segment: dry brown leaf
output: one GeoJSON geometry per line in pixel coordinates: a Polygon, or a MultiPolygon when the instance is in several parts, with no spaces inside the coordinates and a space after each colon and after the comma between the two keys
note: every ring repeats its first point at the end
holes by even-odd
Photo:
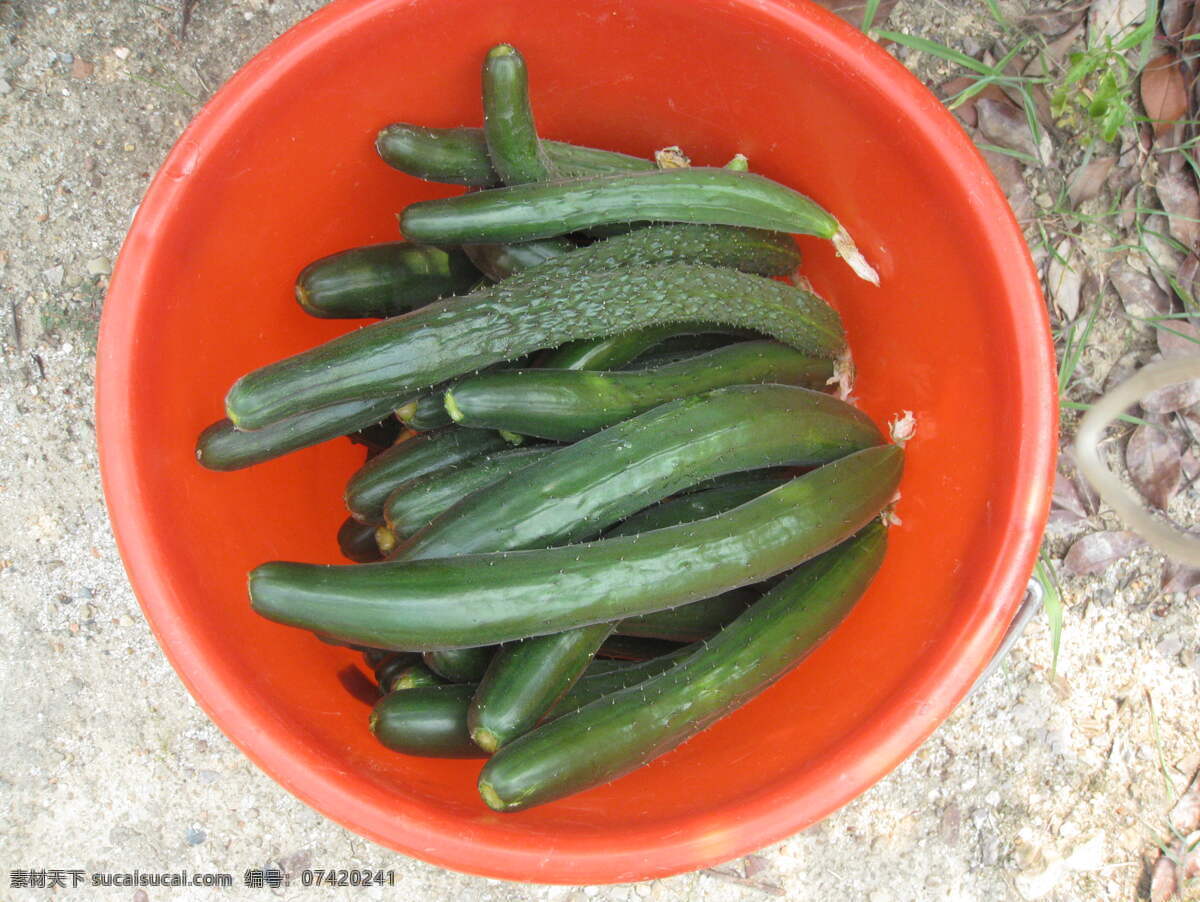
{"type": "Polygon", "coordinates": [[[982,153],[1008,200],[1015,217],[1020,224],[1034,220],[1036,211],[1032,194],[1024,176],[1024,169],[1017,160],[1008,155],[984,149],[982,153]]]}
{"type": "Polygon", "coordinates": [[[1087,514],[1073,482],[1060,471],[1056,471],[1052,495],[1052,516],[1055,509],[1070,516],[1070,522],[1086,518],[1087,514]]]}
{"type": "Polygon", "coordinates": [[[1147,12],[1147,0],[1093,0],[1089,12],[1088,30],[1089,34],[1089,45],[1097,47],[1104,46],[1106,37],[1115,43],[1128,34],[1136,25],[1144,20],[1147,12]]]}
{"type": "Polygon", "coordinates": [[[1168,558],[1164,569],[1161,589],[1165,593],[1183,592],[1192,595],[1196,589],[1200,587],[1200,569],[1187,566],[1168,558]]]}
{"type": "Polygon", "coordinates": [[[1051,256],[1047,266],[1046,281],[1046,289],[1055,307],[1059,310],[1062,320],[1069,323],[1074,320],[1078,313],[1082,288],[1082,275],[1072,258],[1073,246],[1070,239],[1064,239],[1055,247],[1055,254],[1051,256]]]}
{"type": "MultiPolygon", "coordinates": [[[[830,11],[857,28],[861,28],[864,19],[866,7],[866,0],[814,0],[816,4],[830,11]]],[[[881,27],[899,0],[881,0],[873,21],[873,27],[881,27]]]]}
{"type": "Polygon", "coordinates": [[[1197,278],[1200,274],[1200,257],[1193,254],[1185,258],[1176,272],[1177,294],[1181,294],[1184,301],[1185,309],[1192,309],[1196,306],[1193,302],[1197,299],[1197,278]]]}
{"type": "Polygon", "coordinates": [[[1193,0],[1162,0],[1161,9],[1161,23],[1164,34],[1169,38],[1178,39],[1182,37],[1187,26],[1191,19],[1193,11],[1193,0]]]}
{"type": "Polygon", "coordinates": [[[1073,26],[1082,23],[1085,7],[1080,4],[1066,4],[1064,9],[1062,3],[1054,6],[1043,6],[1030,10],[1019,17],[1022,22],[1032,27],[1043,35],[1048,36],[1058,35],[1073,26]]]}
{"type": "MultiPolygon", "coordinates": [[[[996,84],[989,84],[981,91],[956,106],[952,112],[969,128],[975,128],[978,123],[976,104],[982,99],[1005,101],[1007,96],[996,84]]],[[[943,100],[948,100],[976,83],[976,79],[968,77],[959,77],[951,80],[943,84],[939,89],[943,100]]]]}
{"type": "Polygon", "coordinates": [[[1161,426],[1149,425],[1139,425],[1134,431],[1126,445],[1125,461],[1130,477],[1138,491],[1155,507],[1165,510],[1182,485],[1181,457],[1183,449],[1182,443],[1174,433],[1161,426]]]}
{"type": "Polygon", "coordinates": [[[1157,194],[1169,218],[1169,230],[1172,237],[1191,250],[1195,250],[1200,237],[1200,195],[1197,191],[1195,182],[1190,172],[1184,170],[1160,173],[1156,185],[1157,194]]]}
{"type": "Polygon", "coordinates": [[[1098,197],[1103,189],[1116,162],[1116,156],[1107,156],[1094,159],[1076,169],[1069,182],[1068,194],[1072,207],[1077,208],[1080,204],[1098,197]]]}
{"type": "Polygon", "coordinates": [[[1124,308],[1131,316],[1144,317],[1169,314],[1172,306],[1170,297],[1160,289],[1152,278],[1136,270],[1125,261],[1119,261],[1110,267],[1107,275],[1118,294],[1124,308]]]}
{"type": "Polygon", "coordinates": [[[1188,90],[1184,73],[1176,56],[1168,51],[1156,57],[1148,63],[1141,75],[1140,88],[1142,103],[1148,118],[1152,121],[1155,137],[1163,135],[1188,113],[1188,90]]]}
{"type": "Polygon", "coordinates": [[[1200,328],[1187,321],[1179,320],[1171,320],[1159,324],[1156,333],[1159,350],[1165,358],[1175,359],[1200,355],[1200,328]]]}
{"type": "Polygon", "coordinates": [[[1176,879],[1174,863],[1162,853],[1153,866],[1149,898],[1151,902],[1168,902],[1176,894],[1176,879]]]}
{"type": "Polygon", "coordinates": [[[1148,258],[1148,268],[1151,276],[1164,291],[1169,293],[1173,290],[1166,275],[1177,271],[1185,256],[1176,249],[1176,245],[1170,240],[1170,226],[1166,216],[1157,213],[1145,217],[1141,232],[1142,244],[1148,258]]]}
{"type": "MultiPolygon", "coordinates": [[[[1200,403],[1200,380],[1194,380],[1173,385],[1169,385],[1145,395],[1140,402],[1143,410],[1150,414],[1166,414],[1183,411],[1200,403]]],[[[1160,326],[1157,332],[1160,347],[1169,351],[1162,356],[1175,359],[1196,354],[1197,346],[1188,338],[1174,334],[1183,331],[1182,327],[1195,330],[1191,324],[1173,321],[1167,326],[1160,326]]],[[[1163,359],[1155,356],[1154,360],[1163,359]]]]}
{"type": "Polygon", "coordinates": [[[1007,100],[1002,101],[984,98],[977,101],[978,127],[985,140],[999,147],[1025,154],[1044,164],[1048,159],[1051,149],[1049,136],[1043,128],[1040,143],[1035,140],[1024,112],[1007,100]]]}
{"type": "Polygon", "coordinates": [[[1073,543],[1064,558],[1063,565],[1066,570],[1077,575],[1085,575],[1103,570],[1116,561],[1125,557],[1145,543],[1143,539],[1132,532],[1122,531],[1102,531],[1085,536],[1073,543]]]}
{"type": "Polygon", "coordinates": [[[1174,830],[1181,834],[1188,834],[1200,828],[1200,773],[1194,775],[1187,789],[1176,802],[1169,813],[1168,820],[1174,830]]]}

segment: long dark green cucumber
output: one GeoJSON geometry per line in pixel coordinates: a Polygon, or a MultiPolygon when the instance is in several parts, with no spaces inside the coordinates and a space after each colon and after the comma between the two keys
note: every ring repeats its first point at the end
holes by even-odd
{"type": "Polygon", "coordinates": [[[538,367],[549,369],[589,370],[615,369],[633,361],[676,337],[692,337],[717,331],[711,324],[699,323],[689,324],[685,323],[651,327],[617,334],[598,339],[572,341],[544,353],[537,361],[538,367]]]}
{"type": "Polygon", "coordinates": [[[461,250],[417,246],[406,242],[394,242],[354,248],[330,255],[311,263],[300,272],[295,283],[295,295],[300,306],[311,315],[323,318],[389,317],[407,312],[440,298],[469,291],[479,280],[480,273],[461,250]]]}
{"type": "Polygon", "coordinates": [[[401,216],[401,231],[408,240],[424,244],[453,245],[483,242],[517,242],[560,235],[599,225],[645,221],[725,224],[833,239],[841,227],[835,218],[810,198],[762,175],[714,167],[692,167],[609,174],[504,187],[408,205],[401,216]]]}
{"type": "MultiPolygon", "coordinates": [[[[478,685],[467,683],[424,688],[409,688],[386,696],[378,702],[369,719],[369,727],[383,745],[393,750],[409,754],[439,757],[481,757],[484,753],[471,739],[468,724],[468,708],[478,685]]],[[[585,674],[555,706],[548,716],[558,716],[611,693],[626,688],[669,669],[694,649],[685,648],[668,657],[628,666],[611,667],[613,662],[594,661],[585,674]]]]}
{"type": "Polygon", "coordinates": [[[886,544],[886,529],[875,523],[854,538],[803,566],[702,647],[665,673],[591,703],[511,743],[485,765],[479,779],[480,794],[489,806],[500,811],[515,811],[558,799],[616,779],[674,748],[758,694],[802,661],[848,614],[882,563],[886,544]]]}
{"type": "Polygon", "coordinates": [[[522,55],[510,44],[499,44],[489,50],[484,61],[482,72],[484,123],[483,129],[489,157],[495,170],[504,184],[521,184],[545,180],[551,176],[550,165],[538,137],[528,93],[528,72],[522,55]]]}
{"type": "Polygon", "coordinates": [[[449,428],[416,435],[399,443],[368,461],[350,478],[345,491],[346,504],[355,519],[368,524],[379,525],[383,523],[383,505],[390,492],[401,483],[508,446],[506,441],[492,431],[449,428]]]}
{"type": "Polygon", "coordinates": [[[574,251],[577,246],[565,238],[551,238],[513,244],[478,244],[466,246],[462,249],[475,267],[492,281],[499,282],[519,272],[574,251]]]}
{"type": "Polygon", "coordinates": [[[612,631],[612,625],[602,623],[504,645],[496,652],[471,702],[468,719],[471,737],[484,751],[492,753],[510,741],[532,729],[581,676],[602,643],[612,631]]]}
{"type": "Polygon", "coordinates": [[[703,489],[682,494],[644,509],[617,524],[605,533],[606,537],[631,535],[701,519],[729,510],[785,483],[793,474],[785,469],[732,474],[717,478],[712,485],[706,485],[703,489]]]}
{"type": "Polygon", "coordinates": [[[207,427],[198,438],[195,452],[198,462],[208,469],[220,471],[236,470],[273,459],[287,453],[360,430],[388,416],[396,405],[403,402],[402,397],[384,397],[346,401],[299,413],[251,431],[237,429],[229,419],[223,419],[207,427]]]}
{"type": "Polygon", "coordinates": [[[424,653],[423,661],[434,673],[451,682],[477,682],[483,677],[494,654],[494,649],[490,647],[472,647],[429,651],[424,653]]]}
{"type": "Polygon", "coordinates": [[[597,658],[602,659],[609,659],[630,662],[642,662],[655,659],[670,653],[679,648],[679,643],[657,639],[613,634],[608,637],[597,651],[597,658]]]}
{"type": "Polygon", "coordinates": [[[226,397],[226,413],[239,428],[257,428],[306,410],[350,400],[404,396],[486,366],[574,339],[596,337],[654,325],[702,320],[760,331],[815,357],[836,357],[846,344],[838,315],[817,296],[778,281],[703,264],[673,264],[571,274],[554,261],[502,282],[486,291],[438,302],[413,313],[369,325],[311,350],[247,374],[233,385],[226,397]]]}
{"type": "Polygon", "coordinates": [[[393,533],[400,538],[406,538],[426,526],[439,515],[470,494],[501,481],[520,469],[543,458],[556,449],[552,444],[496,452],[465,462],[460,465],[431,473],[397,486],[385,501],[384,516],[393,533]]]}
{"type": "Polygon", "coordinates": [[[758,596],[754,591],[747,589],[734,589],[716,596],[676,607],[671,609],[622,620],[616,626],[615,632],[620,636],[662,640],[673,642],[692,642],[705,639],[715,634],[745,610],[758,596]]]}
{"type": "Polygon", "coordinates": [[[499,429],[562,441],[572,441],[638,414],[667,401],[726,386],[762,383],[778,383],[822,388],[833,373],[832,360],[808,357],[776,341],[741,342],[648,370],[610,372],[533,369],[494,372],[460,380],[444,396],[445,409],[462,427],[499,429]]]}
{"type": "Polygon", "coordinates": [[[560,449],[496,484],[463,499],[397,548],[395,559],[412,560],[494,550],[544,547],[592,538],[611,525],[653,503],[699,481],[723,474],[766,467],[819,465],[883,441],[879,431],[864,413],[829,395],[790,385],[732,386],[669,402],[560,449]],[[503,547],[496,547],[497,537],[503,537],[503,547]]]}
{"type": "MultiPolygon", "coordinates": [[[[376,140],[376,148],[381,158],[393,168],[425,180],[479,187],[497,186],[501,181],[490,160],[483,130],[479,128],[436,129],[398,122],[382,130],[376,140]]],[[[582,176],[605,172],[647,170],[655,168],[654,161],[624,154],[560,142],[543,140],[542,147],[556,173],[563,176],[582,176]]]]}
{"type": "Polygon", "coordinates": [[[369,563],[382,560],[383,556],[375,538],[375,528],[367,525],[362,524],[352,518],[347,518],[339,528],[337,535],[338,544],[343,556],[357,563],[369,563]]]}
{"type": "Polygon", "coordinates": [[[259,566],[250,574],[249,589],[253,608],[267,619],[374,646],[429,650],[496,643],[645,614],[694,601],[779,574],[843,541],[873,519],[895,495],[904,456],[897,446],[881,446],[854,453],[807,473],[724,514],[647,533],[549,549],[459,556],[455,558],[341,566],[273,562],[259,566]]]}

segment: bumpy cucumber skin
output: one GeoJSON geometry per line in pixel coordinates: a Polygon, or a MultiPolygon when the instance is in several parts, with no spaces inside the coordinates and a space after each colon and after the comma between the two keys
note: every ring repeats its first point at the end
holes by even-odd
{"type": "Polygon", "coordinates": [[[379,398],[345,401],[328,406],[320,407],[279,420],[263,428],[250,431],[237,429],[229,419],[223,419],[204,429],[196,441],[196,460],[207,469],[218,471],[237,470],[270,460],[296,450],[349,434],[369,426],[388,416],[400,399],[383,395],[379,398]]]}
{"type": "Polygon", "coordinates": [[[549,369],[587,370],[616,369],[631,363],[670,340],[678,337],[689,338],[716,331],[711,324],[695,323],[652,327],[618,334],[599,339],[572,341],[544,353],[536,362],[539,367],[549,369]]]}
{"type": "Polygon", "coordinates": [[[345,501],[353,517],[360,522],[377,526],[384,524],[383,509],[387,497],[396,486],[409,480],[506,447],[508,443],[494,432],[449,428],[420,434],[399,443],[368,461],[349,479],[345,492],[345,501]]]}
{"type": "Polygon", "coordinates": [[[548,160],[541,148],[534,120],[528,92],[528,72],[522,55],[512,45],[502,44],[491,49],[485,57],[482,74],[484,121],[484,132],[489,157],[495,170],[505,184],[521,184],[545,180],[551,175],[548,160]]]}
{"type": "Polygon", "coordinates": [[[463,499],[397,548],[394,559],[411,560],[497,550],[496,537],[503,536],[505,549],[546,547],[591,538],[628,515],[700,481],[726,473],[770,467],[819,465],[883,441],[878,429],[862,412],[831,396],[789,385],[732,386],[669,402],[556,451],[497,484],[463,499]]]}
{"type": "Polygon", "coordinates": [[[333,566],[275,562],[261,565],[250,573],[249,588],[253,608],[267,619],[378,647],[428,650],[490,644],[631,617],[673,607],[761,581],[796,566],[844,540],[871,521],[895,495],[904,455],[897,446],[878,446],[854,453],[814,470],[731,511],[691,523],[642,534],[555,548],[370,565],[333,566]]]}
{"type": "Polygon", "coordinates": [[[434,472],[397,486],[385,501],[384,516],[389,526],[397,537],[406,538],[426,526],[439,515],[470,494],[501,481],[520,469],[536,462],[555,450],[555,446],[537,446],[501,451],[465,462],[461,465],[434,472]]]}
{"type": "Polygon", "coordinates": [[[781,282],[703,264],[674,264],[580,273],[562,270],[556,260],[502,282],[487,291],[439,302],[407,315],[372,324],[299,355],[249,373],[234,384],[225,398],[230,421],[242,429],[258,428],[300,412],[335,403],[382,397],[401,397],[496,363],[579,338],[596,337],[666,323],[702,320],[758,330],[814,357],[837,357],[846,343],[838,315],[821,298],[781,282]]]}
{"type": "MultiPolygon", "coordinates": [[[[484,131],[479,128],[435,129],[398,122],[382,130],[376,140],[376,151],[387,164],[407,174],[430,181],[478,187],[490,187],[502,183],[489,158],[484,131]]],[[[624,154],[554,141],[542,141],[542,148],[555,172],[562,176],[577,177],[616,171],[634,171],[655,169],[654,161],[624,154]]]]}
{"type": "Polygon", "coordinates": [[[422,657],[427,667],[437,675],[451,682],[477,682],[483,677],[494,654],[494,649],[490,647],[470,647],[426,652],[422,657]]]}
{"type": "Polygon", "coordinates": [[[353,318],[388,317],[404,313],[440,298],[469,291],[478,282],[480,273],[461,250],[417,246],[404,242],[393,242],[349,249],[317,260],[305,267],[296,278],[295,292],[298,303],[309,314],[323,318],[353,318]]]}
{"type": "Polygon", "coordinates": [[[682,743],[753,697],[791,670],[845,618],[882,563],[886,544],[886,530],[876,522],[855,537],[800,568],[695,653],[674,668],[631,689],[611,694],[516,740],[491,759],[479,776],[480,793],[489,806],[499,811],[515,811],[558,799],[616,779],[682,743]]]}
{"type": "Polygon", "coordinates": [[[808,357],[775,341],[740,342],[653,369],[615,372],[546,370],[511,370],[484,374],[459,381],[446,393],[453,396],[452,418],[464,427],[499,429],[561,441],[573,441],[636,415],[667,401],[730,385],[776,383],[822,388],[833,373],[832,360],[808,357]]]}
{"type": "Polygon", "coordinates": [[[582,675],[601,644],[613,630],[611,624],[598,624],[503,646],[495,655],[472,700],[468,716],[468,724],[472,738],[489,754],[533,728],[582,675]]]}
{"type": "Polygon", "coordinates": [[[376,541],[374,527],[362,524],[352,518],[347,518],[339,528],[337,535],[338,544],[343,556],[357,563],[370,563],[382,560],[383,556],[376,541]]]}
{"type": "Polygon", "coordinates": [[[833,239],[841,227],[835,218],[810,198],[758,174],[713,167],[693,167],[602,175],[497,188],[444,199],[417,202],[408,206],[400,216],[401,233],[410,241],[440,246],[484,242],[516,242],[550,237],[602,225],[643,221],[725,224],[833,239]]]}
{"type": "MultiPolygon", "coordinates": [[[[481,757],[485,753],[471,740],[468,722],[468,709],[477,684],[461,683],[400,690],[384,697],[377,704],[369,720],[371,730],[384,746],[401,753],[437,757],[481,757]]],[[[631,666],[610,667],[613,662],[594,661],[586,673],[554,707],[548,716],[554,717],[665,671],[694,649],[686,648],[666,658],[631,666]]]]}
{"type": "Polygon", "coordinates": [[[575,251],[576,246],[566,238],[552,238],[514,244],[477,244],[464,247],[464,252],[476,268],[494,282],[499,282],[517,273],[575,251]]]}

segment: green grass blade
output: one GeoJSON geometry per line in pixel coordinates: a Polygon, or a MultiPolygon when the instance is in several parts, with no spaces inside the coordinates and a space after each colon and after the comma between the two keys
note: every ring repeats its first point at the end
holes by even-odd
{"type": "Polygon", "coordinates": [[[1034,578],[1040,583],[1043,590],[1043,605],[1049,624],[1052,654],[1051,679],[1056,676],[1061,643],[1061,637],[1063,625],[1063,608],[1060,591],[1052,565],[1045,552],[1041,552],[1035,565],[1034,578]]]}
{"type": "Polygon", "coordinates": [[[867,0],[862,25],[862,31],[865,33],[869,32],[875,19],[881,0],[867,0]]]}
{"type": "Polygon", "coordinates": [[[929,40],[915,36],[880,29],[876,34],[878,38],[886,39],[918,51],[927,53],[969,69],[982,75],[990,75],[1003,78],[1003,73],[957,50],[929,40]]]}

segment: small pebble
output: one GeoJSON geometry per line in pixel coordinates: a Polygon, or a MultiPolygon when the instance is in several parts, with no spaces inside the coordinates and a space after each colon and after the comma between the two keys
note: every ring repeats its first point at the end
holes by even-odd
{"type": "Polygon", "coordinates": [[[86,261],[85,267],[88,274],[92,276],[106,275],[110,273],[111,267],[108,261],[102,257],[95,257],[86,261]]]}
{"type": "Polygon", "coordinates": [[[193,826],[188,828],[185,834],[185,840],[189,846],[195,846],[204,842],[207,838],[204,830],[198,827],[193,826]]]}
{"type": "Polygon", "coordinates": [[[1165,637],[1156,645],[1156,650],[1160,655],[1170,658],[1175,656],[1183,649],[1184,645],[1183,641],[1176,635],[1172,634],[1165,637]]]}
{"type": "Polygon", "coordinates": [[[44,269],[42,274],[46,281],[53,289],[61,286],[65,273],[64,267],[60,265],[44,269]]]}
{"type": "Polygon", "coordinates": [[[114,56],[121,60],[127,60],[130,55],[130,49],[126,47],[114,47],[112,52],[114,56]]]}

